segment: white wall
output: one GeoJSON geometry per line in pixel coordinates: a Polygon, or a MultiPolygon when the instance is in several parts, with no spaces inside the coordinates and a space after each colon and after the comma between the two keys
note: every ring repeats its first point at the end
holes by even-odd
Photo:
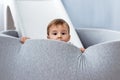
{"type": "Polygon", "coordinates": [[[73,23],[73,25],[77,28],[82,27],[87,28],[85,27],[94,28],[103,28],[110,29],[119,30],[120,32],[120,0],[62,0],[66,9],[67,9],[67,11],[73,23]]]}
{"type": "MultiPolygon", "coordinates": [[[[77,47],[81,47],[82,46],[79,39],[71,22],[61,2],[61,0],[40,0],[36,1],[32,0],[28,1],[22,0],[17,0],[15,4],[13,5],[16,5],[16,10],[19,18],[17,18],[17,19],[19,23],[18,25],[15,25],[19,27],[19,31],[23,32],[22,33],[22,36],[27,36],[31,38],[32,39],[46,39],[47,37],[47,26],[49,22],[56,18],[61,18],[67,21],[70,26],[70,28],[71,32],[70,30],[71,37],[70,42],[77,46],[77,47]]],[[[15,22],[16,24],[16,20],[15,18],[15,22]]]]}
{"type": "Polygon", "coordinates": [[[13,28],[16,27],[16,28],[17,29],[15,30],[19,30],[19,27],[17,26],[21,25],[21,21],[19,19],[19,15],[17,11],[16,12],[17,5],[15,4],[16,0],[4,0],[5,8],[4,12],[5,14],[4,22],[5,20],[4,24],[5,26],[5,30],[7,30],[10,24],[10,28],[12,25],[15,26],[13,27],[11,28],[14,29],[15,29],[15,28],[13,28]],[[8,10],[9,9],[11,10],[8,10]],[[9,15],[9,16],[8,17],[8,15],[9,15]],[[8,21],[9,21],[9,22],[8,23],[8,21]],[[12,24],[11,25],[11,23],[12,23],[12,24]]]}
{"type": "Polygon", "coordinates": [[[0,31],[3,30],[4,22],[4,6],[2,0],[0,0],[0,31]]]}
{"type": "MultiPolygon", "coordinates": [[[[119,3],[120,5],[120,0],[62,0],[63,3],[66,9],[73,24],[76,28],[82,27],[87,28],[85,27],[94,28],[105,28],[109,29],[120,30],[120,7],[119,3]]],[[[2,25],[4,25],[3,19],[3,15],[4,14],[0,13],[0,27],[2,25]]],[[[13,0],[6,0],[7,1],[8,2],[13,1],[15,1],[13,0]]],[[[1,10],[1,4],[0,6],[0,11],[1,13],[2,8],[1,10]]],[[[0,0],[0,2],[5,1],[5,0],[4,0],[0,0]]],[[[13,6],[14,2],[12,2],[12,5],[10,6],[13,6]]],[[[15,14],[14,10],[13,9],[13,14],[15,14]]],[[[33,0],[36,1],[40,1],[38,0],[33,0]]],[[[25,0],[20,0],[23,1],[25,0]]]]}

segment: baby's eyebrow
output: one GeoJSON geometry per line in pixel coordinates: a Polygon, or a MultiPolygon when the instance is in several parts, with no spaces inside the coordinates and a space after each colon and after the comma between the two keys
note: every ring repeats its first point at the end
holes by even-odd
{"type": "Polygon", "coordinates": [[[51,31],[54,32],[58,32],[55,30],[51,31]]]}
{"type": "Polygon", "coordinates": [[[62,32],[67,32],[67,30],[62,30],[62,32]]]}

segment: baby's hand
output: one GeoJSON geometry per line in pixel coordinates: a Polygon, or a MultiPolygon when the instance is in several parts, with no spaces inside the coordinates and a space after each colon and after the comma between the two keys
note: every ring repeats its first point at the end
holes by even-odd
{"type": "Polygon", "coordinates": [[[23,45],[27,39],[31,39],[28,37],[22,37],[21,36],[20,41],[23,45]]]}
{"type": "Polygon", "coordinates": [[[80,48],[80,51],[83,53],[85,50],[85,48],[80,48]]]}

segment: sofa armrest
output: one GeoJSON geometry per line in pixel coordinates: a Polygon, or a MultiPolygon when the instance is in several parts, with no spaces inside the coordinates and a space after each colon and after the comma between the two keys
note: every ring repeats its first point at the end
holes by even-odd
{"type": "Polygon", "coordinates": [[[78,28],[80,29],[76,29],[76,31],[81,40],[82,43],[85,48],[86,48],[93,45],[104,42],[108,41],[119,40],[120,40],[120,32],[119,31],[115,31],[106,29],[101,29],[87,28],[78,28]]]}
{"type": "Polygon", "coordinates": [[[19,37],[18,32],[14,30],[6,30],[8,31],[3,31],[0,33],[7,35],[14,37],[20,38],[19,37]]]}

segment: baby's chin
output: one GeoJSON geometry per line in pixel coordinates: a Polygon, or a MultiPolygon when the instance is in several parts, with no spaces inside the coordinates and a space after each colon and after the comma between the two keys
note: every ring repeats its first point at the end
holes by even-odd
{"type": "Polygon", "coordinates": [[[65,40],[59,39],[55,39],[58,41],[67,42],[65,40]]]}

